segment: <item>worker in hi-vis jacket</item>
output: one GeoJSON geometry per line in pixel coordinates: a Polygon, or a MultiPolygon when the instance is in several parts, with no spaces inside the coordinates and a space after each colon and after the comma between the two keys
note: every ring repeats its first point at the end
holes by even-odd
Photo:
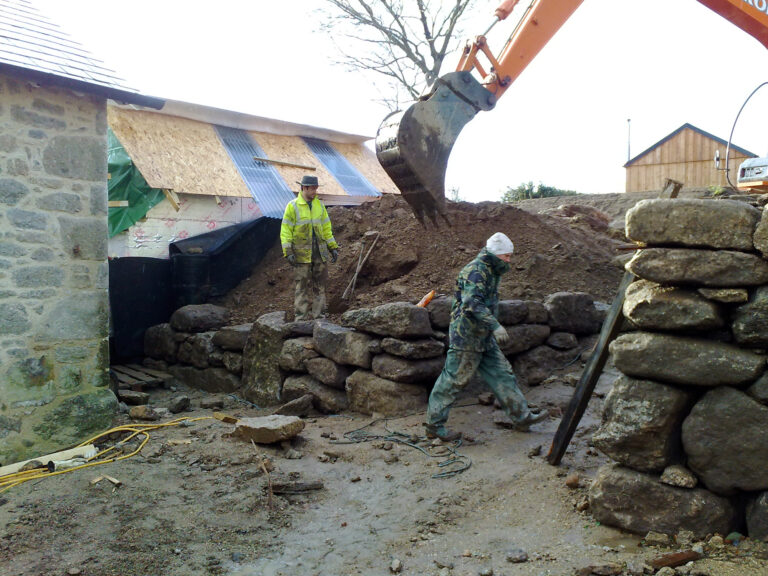
{"type": "Polygon", "coordinates": [[[338,246],[333,236],[331,222],[326,208],[317,195],[319,184],[318,177],[305,175],[299,183],[301,189],[297,197],[286,205],[282,221],[280,235],[283,255],[295,269],[295,288],[294,309],[296,321],[315,319],[324,316],[326,301],[325,291],[328,276],[327,261],[336,262],[338,255],[338,246]]]}

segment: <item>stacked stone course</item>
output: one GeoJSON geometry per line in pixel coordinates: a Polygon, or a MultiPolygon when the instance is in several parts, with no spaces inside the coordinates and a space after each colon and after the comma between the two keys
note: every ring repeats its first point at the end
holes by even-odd
{"type": "MultiPolygon", "coordinates": [[[[368,309],[351,310],[342,315],[339,325],[325,320],[313,322],[286,322],[286,312],[269,313],[246,325],[226,327],[227,310],[211,305],[187,306],[178,310],[169,323],[151,327],[145,335],[146,362],[169,371],[178,379],[194,387],[210,391],[236,392],[252,403],[265,408],[310,396],[315,409],[326,414],[348,409],[367,414],[399,415],[425,409],[428,394],[445,362],[451,299],[440,296],[423,309],[407,302],[390,303],[368,309]]],[[[604,315],[586,293],[556,293],[543,302],[515,300],[501,301],[498,318],[511,335],[512,342],[503,350],[511,360],[521,384],[536,385],[560,368],[580,358],[579,337],[598,332],[604,315]]]]}
{"type": "Polygon", "coordinates": [[[643,534],[651,530],[675,534],[680,530],[690,530],[698,536],[741,530],[756,538],[768,538],[768,374],[765,367],[768,331],[768,208],[762,211],[746,202],[734,200],[656,200],[643,200],[626,214],[626,233],[630,239],[643,245],[625,267],[637,277],[627,290],[623,311],[634,330],[621,335],[609,345],[614,363],[622,374],[606,399],[602,423],[593,438],[594,445],[615,462],[600,469],[589,494],[593,515],[601,522],[643,534]]]}

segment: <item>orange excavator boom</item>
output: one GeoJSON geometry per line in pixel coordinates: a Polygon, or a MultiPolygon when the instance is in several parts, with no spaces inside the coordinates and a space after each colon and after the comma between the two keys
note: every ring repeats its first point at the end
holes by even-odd
{"type": "MultiPolygon", "coordinates": [[[[445,175],[451,150],[464,126],[481,110],[491,110],[499,99],[581,4],[584,0],[532,0],[498,57],[489,48],[484,35],[478,36],[464,48],[456,71],[440,77],[425,95],[407,109],[386,117],[377,134],[376,149],[379,162],[397,186],[419,220],[423,225],[427,216],[436,226],[440,217],[448,221],[445,203],[445,175]]],[[[697,0],[751,35],[768,48],[768,0],[697,0]]],[[[494,24],[506,18],[520,0],[505,0],[496,10],[494,24]]]]}

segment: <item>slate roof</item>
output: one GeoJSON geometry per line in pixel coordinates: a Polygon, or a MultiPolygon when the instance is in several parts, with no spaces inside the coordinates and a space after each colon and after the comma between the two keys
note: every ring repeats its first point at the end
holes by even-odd
{"type": "Polygon", "coordinates": [[[44,15],[28,0],[0,0],[0,71],[14,72],[22,71],[44,81],[48,81],[87,92],[99,94],[120,102],[160,108],[163,104],[162,100],[145,96],[124,85],[124,81],[44,15]]]}

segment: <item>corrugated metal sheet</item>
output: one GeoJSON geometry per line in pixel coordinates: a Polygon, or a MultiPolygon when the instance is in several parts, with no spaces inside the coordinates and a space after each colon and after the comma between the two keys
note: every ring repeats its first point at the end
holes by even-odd
{"type": "Polygon", "coordinates": [[[263,214],[270,217],[282,218],[286,204],[296,197],[272,164],[265,162],[253,160],[255,156],[266,157],[262,149],[245,131],[216,125],[216,131],[224,146],[263,214]]]}
{"type": "Polygon", "coordinates": [[[0,62],[10,65],[123,91],[136,92],[125,86],[122,79],[96,59],[78,43],[72,39],[55,24],[39,13],[29,0],[0,0],[0,62]]]}
{"type": "Polygon", "coordinates": [[[352,196],[381,196],[380,192],[343,156],[328,143],[319,139],[304,137],[303,139],[310,149],[325,167],[337,180],[348,194],[352,196]]]}

